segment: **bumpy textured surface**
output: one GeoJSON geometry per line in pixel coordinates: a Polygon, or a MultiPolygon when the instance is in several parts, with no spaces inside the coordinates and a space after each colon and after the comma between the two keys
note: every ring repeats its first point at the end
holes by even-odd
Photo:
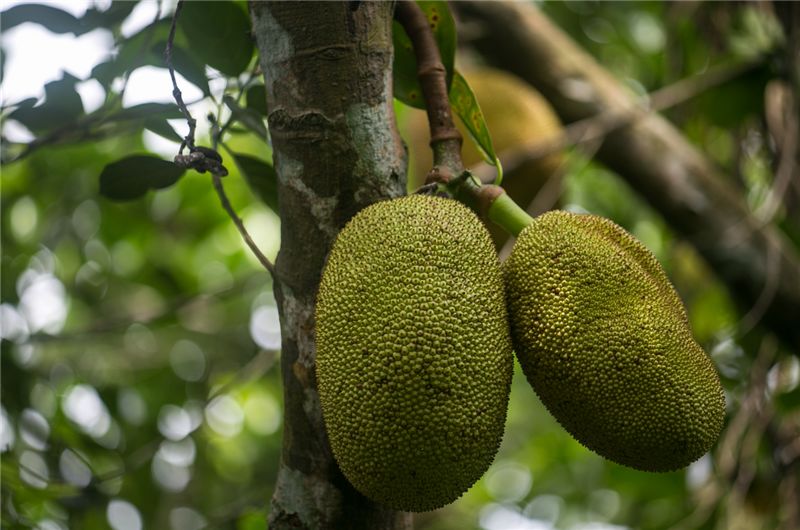
{"type": "Polygon", "coordinates": [[[602,217],[557,211],[541,215],[523,230],[503,268],[513,340],[518,358],[529,381],[553,416],[582,444],[612,461],[645,471],[667,471],[682,468],[703,455],[713,445],[722,428],[725,404],[721,385],[713,364],[692,336],[684,306],[656,259],[643,245],[616,224],[602,217]]]}
{"type": "Polygon", "coordinates": [[[428,511],[452,502],[472,486],[489,467],[502,439],[513,364],[500,266],[487,232],[475,215],[457,201],[427,196],[410,196],[371,205],[355,216],[339,234],[324,269],[316,309],[317,377],[323,415],[334,454],[347,479],[366,496],[390,507],[407,511],[428,511]]]}

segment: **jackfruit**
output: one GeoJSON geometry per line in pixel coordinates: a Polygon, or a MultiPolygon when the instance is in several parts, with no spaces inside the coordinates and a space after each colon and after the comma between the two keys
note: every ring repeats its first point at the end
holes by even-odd
{"type": "Polygon", "coordinates": [[[719,378],[710,359],[693,338],[684,306],[657,260],[642,244],[616,224],[602,217],[554,211],[538,217],[520,233],[511,253],[503,266],[513,343],[525,375],[549,411],[572,436],[589,449],[614,462],[645,471],[669,471],[683,468],[707,452],[718,437],[724,420],[725,401],[719,378]]]}
{"type": "MultiPolygon", "coordinates": [[[[489,130],[495,150],[499,155],[509,150],[536,142],[545,143],[558,138],[563,130],[560,120],[545,98],[533,87],[510,73],[487,67],[465,69],[462,73],[469,84],[480,106],[489,130]]],[[[506,174],[502,186],[514,201],[526,209],[549,179],[558,179],[558,169],[564,161],[563,153],[557,152],[526,162],[518,171],[506,174]]],[[[410,157],[409,190],[414,190],[423,184],[433,162],[429,142],[430,138],[427,119],[424,110],[411,109],[398,120],[401,135],[409,144],[410,157]]],[[[468,168],[481,162],[483,158],[459,119],[456,124],[463,137],[462,157],[464,166],[468,168]]],[[[509,237],[501,228],[490,225],[489,230],[498,248],[509,237]]],[[[561,181],[554,183],[553,195],[557,197],[561,181]]]]}
{"type": "Polygon", "coordinates": [[[372,204],[353,217],[336,239],[323,272],[316,305],[317,382],[323,417],[335,459],[347,479],[364,495],[391,508],[407,511],[429,511],[454,501],[475,483],[491,464],[503,435],[513,362],[500,266],[486,229],[469,209],[452,199],[415,195],[372,204]]]}

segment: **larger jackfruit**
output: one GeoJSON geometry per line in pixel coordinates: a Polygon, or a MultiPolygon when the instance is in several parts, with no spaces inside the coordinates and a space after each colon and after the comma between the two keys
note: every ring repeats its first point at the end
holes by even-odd
{"type": "Polygon", "coordinates": [[[721,385],[712,363],[692,336],[684,306],[656,259],[643,245],[617,225],[602,217],[555,211],[540,216],[523,229],[504,268],[512,336],[517,356],[531,385],[554,417],[582,444],[612,461],[645,471],[667,471],[682,468],[703,455],[715,442],[723,425],[725,403],[721,385]]]}
{"type": "Polygon", "coordinates": [[[452,502],[478,480],[491,463],[502,438],[513,364],[500,266],[487,231],[471,211],[454,200],[416,195],[370,205],[354,217],[338,235],[323,273],[316,309],[317,377],[322,412],[333,453],[346,478],[363,494],[392,508],[408,511],[427,511],[452,502]]]}

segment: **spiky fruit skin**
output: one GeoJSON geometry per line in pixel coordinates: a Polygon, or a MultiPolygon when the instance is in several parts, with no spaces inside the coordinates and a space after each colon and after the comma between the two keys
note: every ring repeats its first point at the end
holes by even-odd
{"type": "Polygon", "coordinates": [[[555,211],[540,216],[522,231],[503,269],[514,346],[525,375],[546,407],[565,429],[586,447],[617,463],[647,471],[668,471],[682,468],[706,453],[717,439],[722,428],[725,404],[722,388],[713,364],[693,338],[684,306],[655,257],[641,243],[617,225],[602,217],[555,211]]]}
{"type": "Polygon", "coordinates": [[[502,440],[513,362],[500,266],[487,231],[471,211],[454,200],[417,195],[376,203],[359,212],[338,235],[323,273],[316,306],[317,380],[324,421],[335,458],[348,480],[364,495],[391,508],[407,511],[428,511],[452,502],[474,484],[489,467],[502,440]]]}

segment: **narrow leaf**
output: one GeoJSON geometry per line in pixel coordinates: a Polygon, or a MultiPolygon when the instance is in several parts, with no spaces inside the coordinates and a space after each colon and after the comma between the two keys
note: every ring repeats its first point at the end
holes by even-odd
{"type": "Polygon", "coordinates": [[[499,185],[502,179],[502,167],[494,149],[489,131],[477,100],[467,82],[460,73],[456,71],[450,88],[449,97],[451,106],[455,114],[459,117],[484,158],[488,163],[497,166],[498,176],[495,183],[499,185]]]}
{"type": "Polygon", "coordinates": [[[75,83],[79,80],[66,72],[62,79],[45,84],[45,100],[40,106],[34,106],[22,105],[8,116],[18,121],[35,133],[58,128],[75,121],[84,111],[82,101],[75,88],[75,83]]]}
{"type": "Polygon", "coordinates": [[[175,184],[184,173],[183,169],[172,163],[150,155],[134,155],[119,160],[105,166],[100,175],[100,193],[107,198],[118,201],[132,200],[141,197],[150,189],[162,189],[175,184]]]}
{"type": "Polygon", "coordinates": [[[199,62],[206,64],[229,76],[237,76],[247,68],[254,51],[254,45],[251,38],[249,18],[243,9],[231,2],[211,1],[207,2],[185,2],[178,24],[188,41],[188,48],[199,62]]]}
{"type": "Polygon", "coordinates": [[[270,208],[274,211],[278,212],[277,191],[277,175],[272,165],[263,160],[248,155],[240,154],[234,154],[234,160],[240,172],[256,195],[270,208]]]}
{"type": "Polygon", "coordinates": [[[119,43],[115,58],[97,65],[92,70],[91,76],[99,81],[104,86],[109,86],[113,80],[127,72],[148,64],[164,68],[166,67],[163,57],[163,49],[158,57],[154,57],[149,48],[151,42],[166,41],[170,27],[170,19],[162,19],[144,28],[137,33],[119,43]]]}
{"type": "Polygon", "coordinates": [[[153,102],[140,104],[125,108],[121,110],[110,118],[113,120],[121,120],[151,118],[174,119],[181,119],[183,115],[175,103],[157,103],[153,102]]]}
{"type": "Polygon", "coordinates": [[[36,23],[57,34],[72,33],[76,35],[81,35],[87,31],[82,24],[80,20],[69,13],[51,6],[36,4],[21,4],[10,8],[0,14],[0,31],[4,32],[20,24],[27,22],[36,23]]]}
{"type": "Polygon", "coordinates": [[[92,29],[102,27],[109,29],[114,27],[122,23],[137,5],[137,2],[133,2],[128,0],[117,0],[112,2],[109,8],[102,11],[95,8],[88,9],[81,19],[81,22],[85,28],[92,29]]]}
{"type": "Polygon", "coordinates": [[[144,128],[168,140],[180,143],[182,141],[182,137],[172,128],[166,120],[154,118],[150,118],[143,121],[144,128]]]}
{"type": "MultiPolygon", "coordinates": [[[[200,89],[206,97],[211,95],[204,66],[196,61],[190,54],[180,47],[173,45],[172,54],[172,62],[174,69],[184,77],[188,81],[200,89]]],[[[164,57],[164,51],[166,47],[166,40],[158,42],[153,46],[147,59],[147,64],[158,67],[165,68],[167,67],[164,57]]]]}

